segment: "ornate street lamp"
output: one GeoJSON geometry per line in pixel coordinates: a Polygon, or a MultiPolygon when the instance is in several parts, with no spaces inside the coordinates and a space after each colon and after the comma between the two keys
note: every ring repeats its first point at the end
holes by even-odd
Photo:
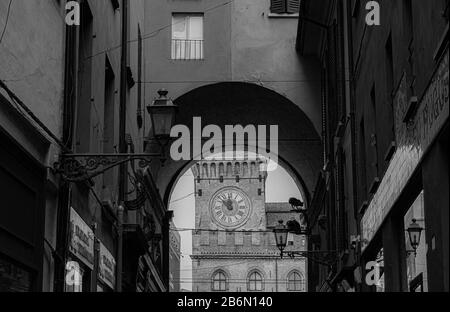
{"type": "Polygon", "coordinates": [[[159,158],[163,160],[165,156],[164,154],[165,146],[169,143],[171,129],[174,123],[177,110],[177,106],[167,97],[168,91],[161,88],[158,92],[159,96],[147,109],[151,117],[153,133],[154,137],[160,146],[162,151],[158,153],[148,152],[139,154],[135,153],[104,153],[70,154],[62,154],[59,161],[54,163],[54,171],[61,174],[64,180],[71,182],[76,182],[87,181],[115,167],[135,160],[139,160],[139,166],[143,168],[149,165],[153,159],[159,158]]]}
{"type": "Polygon", "coordinates": [[[275,236],[276,242],[276,244],[281,253],[281,258],[283,258],[283,252],[287,244],[288,230],[288,228],[284,225],[282,220],[279,220],[279,224],[275,227],[273,231],[275,236]]]}
{"type": "Polygon", "coordinates": [[[420,243],[421,234],[423,230],[423,228],[418,224],[416,219],[412,219],[412,222],[406,230],[408,233],[410,244],[414,251],[414,252],[416,256],[417,251],[416,251],[420,243]]]}
{"type": "MultiPolygon", "coordinates": [[[[295,198],[290,198],[289,202],[294,210],[291,211],[301,214],[301,224],[295,220],[288,221],[285,226],[282,220],[280,220],[278,225],[274,227],[273,231],[275,236],[276,244],[280,252],[281,259],[282,258],[286,247],[288,234],[291,233],[297,235],[304,235],[308,236],[311,235],[309,227],[309,223],[307,211],[304,207],[304,203],[300,200],[295,198]]],[[[292,259],[296,257],[296,256],[309,259],[314,262],[331,268],[338,260],[336,251],[324,250],[316,250],[312,251],[300,250],[289,250],[285,253],[292,259]]]]}
{"type": "Polygon", "coordinates": [[[167,144],[167,142],[170,137],[170,133],[173,126],[175,122],[175,118],[178,107],[167,97],[168,91],[164,89],[160,89],[158,92],[159,98],[155,99],[152,104],[147,106],[147,110],[151,117],[153,135],[158,142],[167,144]]]}

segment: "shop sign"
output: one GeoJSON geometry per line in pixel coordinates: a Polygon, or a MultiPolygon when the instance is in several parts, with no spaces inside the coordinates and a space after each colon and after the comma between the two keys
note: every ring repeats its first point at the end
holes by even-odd
{"type": "Polygon", "coordinates": [[[392,207],[430,146],[448,119],[449,113],[449,54],[447,50],[417,110],[415,117],[406,124],[402,121],[409,104],[407,94],[408,85],[405,74],[394,99],[395,131],[397,143],[397,149],[378,189],[367,209],[361,221],[362,233],[362,249],[364,250],[380,227],[392,207]]]}
{"type": "Polygon", "coordinates": [[[108,249],[100,242],[99,255],[99,279],[113,290],[115,289],[116,275],[115,276],[116,268],[116,263],[115,259],[108,249]]]}
{"type": "Polygon", "coordinates": [[[94,234],[91,229],[77,213],[73,208],[71,208],[70,217],[70,234],[69,251],[88,267],[88,268],[92,270],[94,266],[94,234]]]}

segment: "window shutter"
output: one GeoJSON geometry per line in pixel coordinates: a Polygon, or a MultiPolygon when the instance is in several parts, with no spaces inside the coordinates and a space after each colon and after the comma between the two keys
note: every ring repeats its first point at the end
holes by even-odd
{"type": "Polygon", "coordinates": [[[271,13],[280,14],[286,13],[286,0],[271,0],[271,7],[270,9],[271,13]]]}
{"type": "Polygon", "coordinates": [[[286,10],[286,12],[291,14],[298,13],[299,13],[300,9],[300,0],[286,0],[287,5],[286,10]]]}

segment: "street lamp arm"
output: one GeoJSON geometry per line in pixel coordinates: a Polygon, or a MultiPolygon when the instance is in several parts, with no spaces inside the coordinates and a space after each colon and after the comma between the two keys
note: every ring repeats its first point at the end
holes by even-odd
{"type": "Polygon", "coordinates": [[[334,254],[337,252],[333,251],[286,251],[285,253],[291,258],[295,258],[296,256],[306,258],[312,261],[325,266],[330,267],[337,261],[337,259],[334,254]],[[319,258],[316,256],[312,256],[315,255],[319,255],[321,254],[326,254],[323,258],[319,258]],[[331,255],[333,255],[331,260],[325,260],[331,255]]]}
{"type": "Polygon", "coordinates": [[[164,157],[160,154],[153,153],[137,154],[129,154],[125,153],[117,154],[112,154],[101,153],[97,154],[65,154],[61,155],[60,161],[54,163],[53,168],[55,172],[61,174],[64,180],[71,182],[80,182],[89,180],[113,168],[135,160],[139,160],[139,167],[143,168],[150,165],[151,161],[156,158],[162,159],[164,157]]]}

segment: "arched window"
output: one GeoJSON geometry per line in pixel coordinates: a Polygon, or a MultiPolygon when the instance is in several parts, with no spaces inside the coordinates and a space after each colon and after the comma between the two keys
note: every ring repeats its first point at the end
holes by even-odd
{"type": "Polygon", "coordinates": [[[212,290],[215,291],[226,291],[227,289],[227,278],[224,272],[222,271],[218,271],[214,273],[212,279],[212,290]]]}
{"type": "Polygon", "coordinates": [[[248,279],[248,291],[262,291],[264,287],[264,283],[262,275],[257,271],[253,271],[249,274],[248,279]]]}
{"type": "Polygon", "coordinates": [[[204,164],[203,165],[202,176],[205,177],[209,177],[208,166],[206,163],[204,164]]]}
{"type": "Polygon", "coordinates": [[[214,164],[211,164],[210,169],[210,177],[215,178],[216,178],[217,173],[216,172],[216,164],[212,163],[214,164]]]}
{"type": "Polygon", "coordinates": [[[288,291],[303,291],[304,289],[304,282],[303,277],[299,272],[295,271],[293,271],[288,275],[287,284],[288,291]]]}
{"type": "Polygon", "coordinates": [[[228,176],[232,176],[233,174],[233,172],[232,167],[233,167],[231,162],[230,162],[228,163],[227,164],[226,171],[226,175],[228,176]]]}

